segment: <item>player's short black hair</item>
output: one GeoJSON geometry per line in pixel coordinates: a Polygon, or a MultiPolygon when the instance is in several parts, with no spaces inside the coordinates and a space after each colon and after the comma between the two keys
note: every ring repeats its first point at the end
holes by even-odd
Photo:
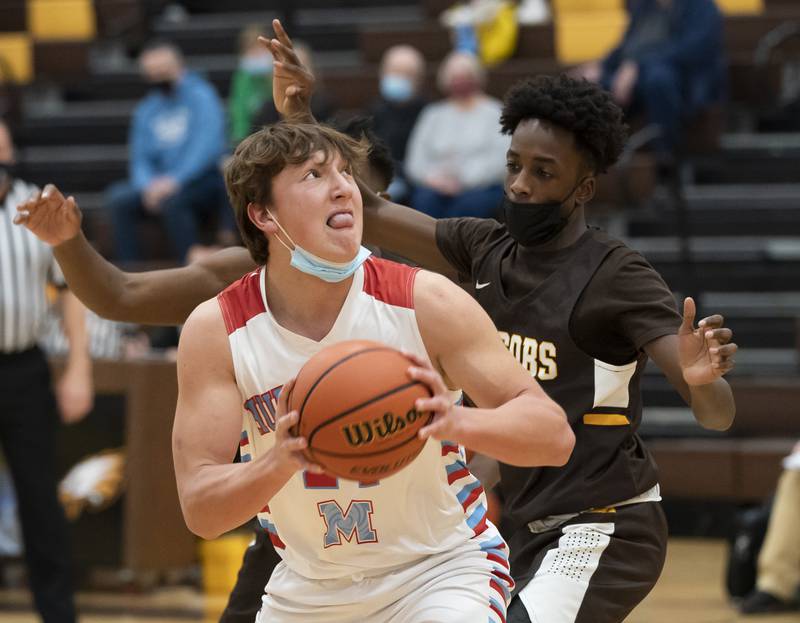
{"type": "Polygon", "coordinates": [[[367,157],[368,164],[381,178],[385,182],[384,189],[390,185],[394,177],[395,170],[391,153],[386,143],[375,134],[373,127],[373,121],[371,117],[363,116],[357,116],[335,123],[336,128],[343,133],[357,140],[365,139],[370,145],[367,157]]]}
{"type": "Polygon", "coordinates": [[[563,74],[555,76],[540,76],[520,81],[509,90],[505,98],[501,118],[502,133],[512,134],[521,121],[534,118],[548,121],[573,133],[577,143],[589,158],[587,163],[596,173],[604,173],[617,162],[623,150],[628,134],[628,128],[624,121],[623,112],[607,92],[600,87],[583,79],[576,79],[563,74]]]}

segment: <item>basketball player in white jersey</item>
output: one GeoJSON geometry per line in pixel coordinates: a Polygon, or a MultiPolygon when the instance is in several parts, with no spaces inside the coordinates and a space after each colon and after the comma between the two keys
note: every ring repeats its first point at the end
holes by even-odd
{"type": "Polygon", "coordinates": [[[363,203],[350,169],[364,150],[357,142],[329,128],[307,124],[280,124],[263,129],[241,143],[226,170],[226,183],[243,237],[259,268],[194,310],[183,329],[178,358],[179,394],[173,437],[174,460],[181,504],[188,527],[203,538],[214,538],[256,515],[283,559],[269,580],[258,621],[302,623],[359,621],[405,623],[441,622],[480,623],[504,621],[511,582],[505,542],[487,518],[483,488],[466,467],[463,445],[514,465],[564,465],[575,441],[562,411],[509,355],[488,317],[470,297],[442,276],[372,257],[361,245],[363,203]],[[354,338],[378,340],[413,355],[409,376],[430,386],[433,396],[419,401],[416,408],[436,414],[433,422],[419,433],[428,440],[418,458],[399,473],[372,486],[332,478],[302,458],[306,440],[289,435],[298,413],[286,413],[285,397],[297,372],[312,355],[330,344],[354,338]],[[447,388],[463,388],[480,408],[454,406],[455,393],[447,388]],[[229,464],[235,447],[240,446],[243,463],[229,464]]]}

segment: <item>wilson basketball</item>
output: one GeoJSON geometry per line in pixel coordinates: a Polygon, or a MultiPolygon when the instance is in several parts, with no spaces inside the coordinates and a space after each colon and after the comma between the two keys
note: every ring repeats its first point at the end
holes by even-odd
{"type": "Polygon", "coordinates": [[[298,410],[299,421],[293,433],[308,438],[307,458],[323,467],[331,474],[342,478],[367,482],[384,479],[411,463],[423,448],[425,441],[418,438],[417,432],[430,421],[432,414],[416,412],[415,404],[416,399],[432,395],[427,385],[409,378],[407,371],[412,362],[399,351],[377,342],[359,340],[342,342],[320,351],[302,367],[288,401],[289,410],[298,410]]]}

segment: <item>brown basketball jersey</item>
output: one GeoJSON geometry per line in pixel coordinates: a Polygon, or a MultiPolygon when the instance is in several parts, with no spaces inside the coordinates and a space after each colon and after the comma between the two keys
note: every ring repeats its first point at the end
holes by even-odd
{"type": "MultiPolygon", "coordinates": [[[[583,337],[579,345],[574,335],[606,335],[609,343],[621,340],[616,326],[599,311],[575,313],[578,306],[594,309],[580,301],[590,285],[596,294],[612,288],[614,272],[599,270],[612,257],[636,253],[597,230],[588,230],[573,246],[544,256],[520,247],[499,223],[489,220],[449,219],[438,222],[437,242],[445,257],[473,283],[475,297],[494,321],[507,348],[565,411],[576,436],[576,446],[566,467],[525,468],[501,464],[501,486],[506,502],[505,513],[515,529],[529,522],[552,515],[574,513],[627,500],[647,491],[658,482],[655,464],[636,432],[642,417],[640,378],[646,359],[634,337],[629,340],[629,354],[603,356],[608,362],[589,352],[585,343],[598,343],[583,337]]],[[[638,332],[647,340],[674,332],[680,321],[673,304],[663,300],[672,296],[655,271],[641,259],[645,266],[642,286],[645,291],[655,283],[661,297],[650,312],[634,306],[635,313],[651,313],[652,321],[638,332]]]]}

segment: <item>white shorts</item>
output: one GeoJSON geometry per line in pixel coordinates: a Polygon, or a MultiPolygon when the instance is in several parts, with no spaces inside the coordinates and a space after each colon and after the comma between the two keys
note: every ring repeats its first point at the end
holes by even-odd
{"type": "Polygon", "coordinates": [[[327,580],[310,580],[293,572],[282,562],[274,569],[256,623],[488,623],[503,623],[513,582],[508,574],[507,562],[500,560],[495,549],[489,555],[473,540],[458,551],[430,556],[407,567],[374,577],[327,580]]]}

